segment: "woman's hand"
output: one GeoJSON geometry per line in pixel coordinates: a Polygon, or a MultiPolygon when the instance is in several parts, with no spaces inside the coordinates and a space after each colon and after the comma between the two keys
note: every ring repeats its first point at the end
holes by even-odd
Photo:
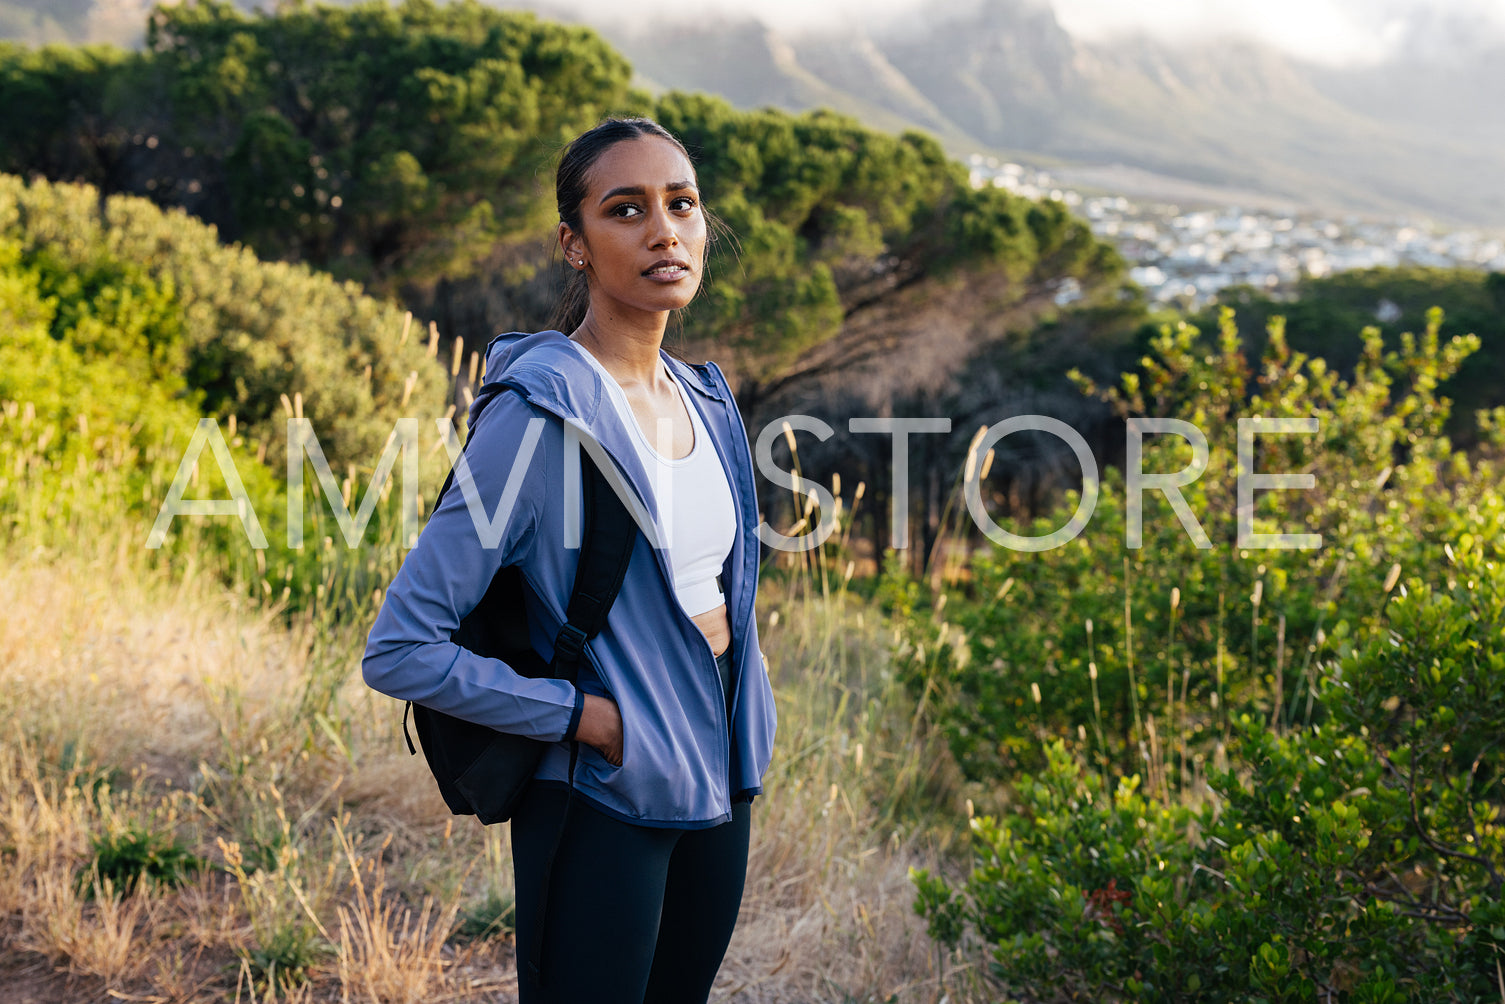
{"type": "Polygon", "coordinates": [[[601,696],[586,694],[580,720],[576,728],[575,738],[596,748],[607,761],[614,766],[621,766],[623,751],[623,732],[620,711],[614,702],[601,696]]]}

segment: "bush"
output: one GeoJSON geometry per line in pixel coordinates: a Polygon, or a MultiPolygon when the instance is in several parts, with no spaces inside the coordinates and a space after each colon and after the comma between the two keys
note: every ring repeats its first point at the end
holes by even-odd
{"type": "Polygon", "coordinates": [[[354,283],[339,283],[304,266],[261,262],[246,248],[220,245],[215,231],[179,211],[164,212],[142,198],[118,196],[103,200],[91,186],[34,182],[0,174],[0,236],[19,246],[20,264],[42,270],[42,293],[59,297],[58,338],[67,329],[74,344],[86,344],[92,358],[129,367],[149,349],[150,375],[170,397],[186,389],[203,413],[225,422],[234,414],[248,444],[265,446],[265,458],[275,467],[283,458],[285,397],[299,394],[333,467],[374,462],[396,419],[417,401],[427,413],[445,410],[444,373],[426,353],[424,338],[403,339],[404,317],[398,308],[366,296],[354,283]],[[146,345],[129,344],[101,311],[100,296],[108,308],[134,317],[130,336],[146,345]],[[94,306],[79,311],[72,303],[81,298],[94,306]],[[108,292],[118,279],[126,283],[119,293],[108,292]],[[94,317],[98,323],[69,323],[94,317]]]}
{"type": "Polygon", "coordinates": [[[1018,802],[1006,816],[973,820],[979,863],[958,892],[930,873],[917,873],[917,907],[941,942],[958,945],[966,921],[988,947],[996,975],[1011,992],[1042,1000],[1237,1001],[1471,1001],[1496,999],[1496,960],[1505,949],[1501,884],[1505,853],[1498,737],[1505,733],[1505,567],[1498,549],[1475,546],[1463,552],[1440,588],[1418,581],[1386,607],[1384,632],[1325,667],[1320,694],[1333,715],[1329,724],[1281,735],[1245,716],[1236,723],[1238,767],[1212,776],[1204,799],[1146,798],[1137,773],[1111,784],[1063,741],[1046,746],[1047,770],[1016,788],[1018,802]]]}
{"type": "MultiPolygon", "coordinates": [[[[1111,396],[1129,414],[1176,415],[1207,431],[1212,465],[1227,461],[1238,415],[1319,416],[1320,432],[1305,454],[1272,437],[1256,469],[1313,471],[1317,488],[1282,500],[1281,526],[1322,532],[1322,550],[1257,552],[1236,548],[1232,486],[1205,478],[1185,490],[1213,545],[1195,549],[1166,509],[1155,532],[1147,506],[1144,547],[1133,551],[1113,539],[1125,526],[1110,505],[1102,532],[1043,555],[995,555],[976,564],[973,582],[914,614],[904,644],[912,684],[930,694],[932,713],[983,797],[1003,802],[986,783],[1010,780],[1007,809],[972,820],[978,863],[958,887],[931,873],[916,873],[916,907],[944,946],[983,945],[1004,991],[1028,1000],[1247,1001],[1470,1001],[1498,999],[1497,962],[1505,952],[1500,896],[1505,854],[1499,737],[1505,733],[1505,500],[1493,462],[1454,453],[1441,431],[1449,403],[1432,392],[1472,347],[1467,338],[1440,345],[1435,312],[1425,333],[1387,354],[1371,330],[1352,384],[1285,348],[1276,324],[1258,377],[1243,363],[1227,314],[1218,351],[1208,352],[1191,329],[1163,333],[1142,375],[1111,396]]],[[[1146,471],[1184,468],[1190,450],[1146,451],[1146,471]]],[[[1498,444],[1499,414],[1482,416],[1484,438],[1498,444]]],[[[1112,501],[1122,478],[1107,479],[1103,501],[1112,501]]]]}
{"type": "MultiPolygon", "coordinates": [[[[902,647],[902,669],[916,694],[932,691],[936,722],[969,776],[981,782],[1039,766],[1041,737],[1091,728],[1094,760],[1125,774],[1140,769],[1151,745],[1176,752],[1174,784],[1191,786],[1239,714],[1288,726],[1322,720],[1314,667],[1344,638],[1373,624],[1393,565],[1410,571],[1436,565],[1458,510],[1490,504],[1490,468],[1474,468],[1441,434],[1449,403],[1433,392],[1475,345],[1471,338],[1439,343],[1436,316],[1421,338],[1406,337],[1402,350],[1385,353],[1374,330],[1364,332],[1364,356],[1352,382],[1338,379],[1321,361],[1288,351],[1276,325],[1258,370],[1243,358],[1231,315],[1225,315],[1216,348],[1189,325],[1163,331],[1141,373],[1126,375],[1121,389],[1099,392],[1125,416],[1175,417],[1203,431],[1207,444],[1207,471],[1181,491],[1207,538],[1200,548],[1158,492],[1145,492],[1140,546],[1126,545],[1129,523],[1122,471],[1105,472],[1091,523],[1073,542],[1040,554],[987,547],[970,560],[967,578],[946,595],[944,611],[911,617],[902,647]],[[1255,492],[1252,530],[1321,533],[1323,545],[1314,550],[1240,548],[1236,480],[1239,419],[1317,418],[1316,435],[1258,435],[1255,470],[1310,473],[1316,486],[1311,490],[1255,492]]],[[[1171,473],[1189,467],[1193,450],[1179,436],[1145,434],[1143,471],[1171,473]]],[[[1077,500],[1074,496],[1055,514],[1013,532],[1042,534],[1065,524],[1077,500]]]]}
{"type": "MultiPolygon", "coordinates": [[[[386,492],[365,536],[375,544],[347,554],[331,547],[286,548],[285,420],[300,409],[312,424],[332,470],[348,476],[346,504],[355,500],[399,417],[443,412],[445,377],[420,338],[407,338],[401,312],[303,267],[258,262],[247,250],[219,245],[214,231],[178,213],[164,213],[142,200],[116,196],[104,202],[87,186],[31,184],[0,174],[0,317],[9,332],[0,346],[0,515],[5,539],[34,547],[65,547],[79,540],[125,540],[138,555],[201,417],[216,419],[270,548],[253,552],[237,519],[176,519],[166,550],[219,572],[264,596],[302,606],[338,592],[369,597],[402,557],[396,529],[399,499],[386,492]]],[[[185,497],[221,499],[230,496],[217,463],[205,453],[185,497]]],[[[331,534],[314,478],[305,478],[304,536],[319,545],[331,534]]],[[[425,485],[438,485],[447,457],[429,453],[425,485]]]]}

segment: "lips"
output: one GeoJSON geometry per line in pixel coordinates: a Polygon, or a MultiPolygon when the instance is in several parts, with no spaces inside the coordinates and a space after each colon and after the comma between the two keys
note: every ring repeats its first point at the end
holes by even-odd
{"type": "Polygon", "coordinates": [[[689,273],[689,263],[682,259],[674,258],[660,259],[642,273],[644,275],[676,275],[689,273]]]}

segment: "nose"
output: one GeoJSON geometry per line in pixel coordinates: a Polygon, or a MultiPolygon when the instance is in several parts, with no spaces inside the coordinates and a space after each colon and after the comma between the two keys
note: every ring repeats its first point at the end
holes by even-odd
{"type": "Polygon", "coordinates": [[[652,241],[651,247],[676,247],[679,243],[677,222],[671,212],[664,206],[660,204],[651,210],[651,216],[652,224],[648,230],[652,241]]]}

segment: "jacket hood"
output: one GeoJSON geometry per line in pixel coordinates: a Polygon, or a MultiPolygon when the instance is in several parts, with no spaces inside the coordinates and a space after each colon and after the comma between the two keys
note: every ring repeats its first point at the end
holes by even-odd
{"type": "MultiPolygon", "coordinates": [[[[488,343],[485,353],[485,384],[495,382],[516,387],[532,402],[591,430],[596,423],[605,389],[598,373],[559,330],[546,330],[535,333],[507,332],[498,334],[488,343]]],[[[720,387],[709,371],[711,367],[688,364],[669,355],[661,349],[660,358],[690,387],[712,401],[726,403],[720,387]]],[[[469,419],[475,420],[476,406],[473,402],[469,419]]],[[[606,410],[615,419],[615,408],[606,410]]]]}
{"type": "MultiPolygon", "coordinates": [[[[497,383],[516,387],[532,402],[548,408],[566,419],[574,418],[577,424],[592,425],[599,406],[599,377],[568,343],[568,337],[555,329],[536,332],[507,332],[496,335],[487,346],[485,356],[485,384],[497,383]]],[[[471,406],[471,422],[475,417],[479,400],[471,406]]]]}

